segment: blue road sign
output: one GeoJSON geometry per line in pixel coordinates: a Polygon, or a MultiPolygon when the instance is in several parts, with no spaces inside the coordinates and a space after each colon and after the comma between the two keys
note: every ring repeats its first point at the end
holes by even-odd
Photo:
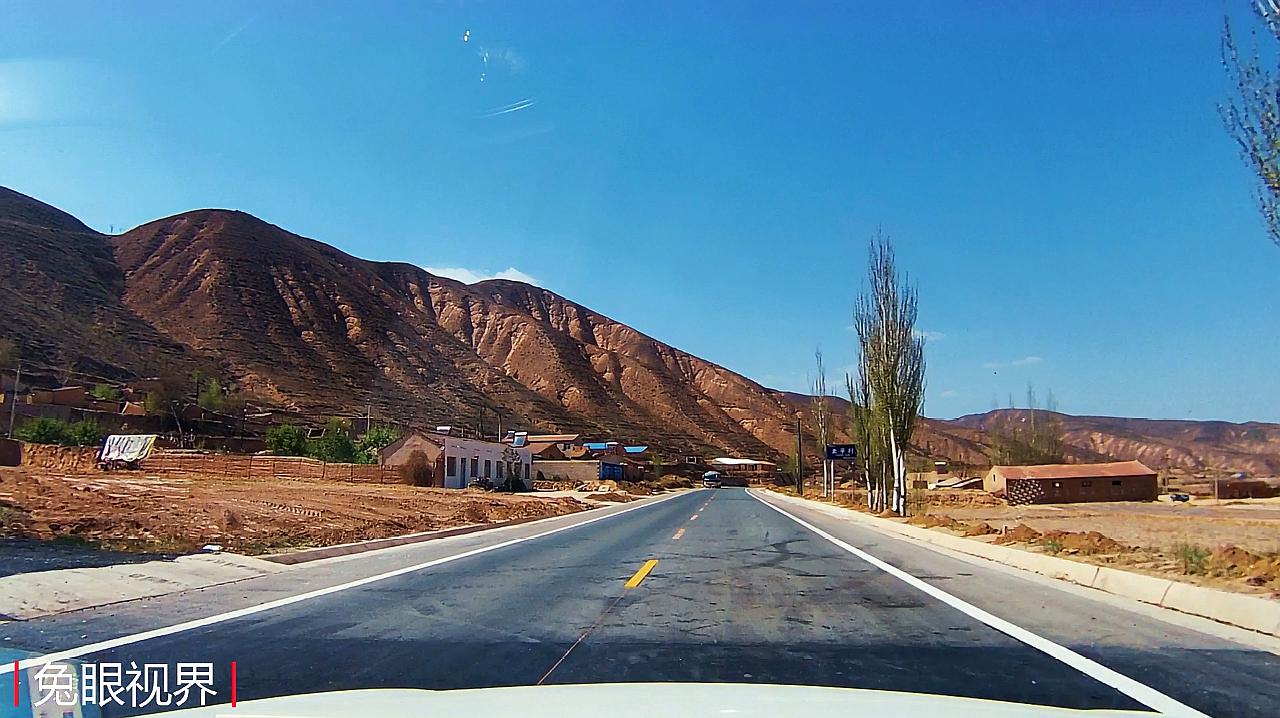
{"type": "Polygon", "coordinates": [[[852,444],[828,444],[826,447],[826,459],[831,460],[844,460],[851,461],[856,459],[857,455],[856,445],[852,444]]]}

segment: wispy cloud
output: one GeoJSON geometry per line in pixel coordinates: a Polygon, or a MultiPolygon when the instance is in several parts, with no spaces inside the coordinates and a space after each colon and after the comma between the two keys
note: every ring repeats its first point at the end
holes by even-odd
{"type": "Polygon", "coordinates": [[[934,342],[942,340],[946,335],[942,332],[917,329],[913,329],[913,335],[918,338],[922,338],[929,342],[934,342]]]}
{"type": "Polygon", "coordinates": [[[518,101],[501,106],[479,113],[478,117],[484,118],[507,114],[530,108],[536,103],[536,98],[531,96],[518,101]]]}
{"type": "Polygon", "coordinates": [[[257,20],[257,15],[250,17],[232,30],[217,43],[214,45],[213,52],[217,51],[230,42],[253,23],[257,20]]]}
{"type": "Polygon", "coordinates": [[[993,369],[1009,367],[1014,367],[1034,365],[1041,363],[1043,361],[1042,357],[1029,355],[1016,360],[999,362],[997,361],[987,362],[983,364],[983,368],[993,369]]]}
{"type": "Polygon", "coordinates": [[[941,392],[939,396],[942,398],[954,398],[959,396],[959,392],[955,390],[949,389],[941,392]]]}
{"type": "Polygon", "coordinates": [[[494,279],[503,279],[523,282],[537,286],[541,286],[541,282],[536,278],[516,268],[512,267],[496,272],[458,267],[429,267],[422,267],[428,273],[457,280],[469,284],[494,279]]]}

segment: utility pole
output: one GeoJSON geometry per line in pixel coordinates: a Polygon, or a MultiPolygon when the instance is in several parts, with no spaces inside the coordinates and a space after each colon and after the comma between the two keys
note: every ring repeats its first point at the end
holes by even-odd
{"type": "Polygon", "coordinates": [[[802,466],[803,462],[802,455],[802,427],[800,418],[797,415],[797,431],[796,454],[796,484],[798,494],[803,498],[803,471],[802,466]]]}
{"type": "Polygon", "coordinates": [[[19,385],[20,381],[21,363],[19,360],[15,373],[15,380],[11,394],[11,401],[9,423],[7,437],[12,438],[13,434],[19,385]]]}

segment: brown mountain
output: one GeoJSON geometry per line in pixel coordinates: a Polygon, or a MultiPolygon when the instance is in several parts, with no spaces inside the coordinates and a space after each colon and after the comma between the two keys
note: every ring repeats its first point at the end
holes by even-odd
{"type": "MultiPolygon", "coordinates": [[[[1093,416],[1074,416],[1055,412],[1054,416],[1061,425],[1067,461],[1075,463],[1121,460],[1138,460],[1153,468],[1175,468],[1189,471],[1228,472],[1243,471],[1255,476],[1280,475],[1280,424],[1255,422],[1237,423],[1210,421],[1162,420],[1093,416]]],[[[920,459],[942,458],[976,467],[989,465],[992,446],[988,433],[997,421],[1016,421],[1026,417],[1026,410],[1001,409],[950,420],[922,418],[911,441],[911,453],[920,459]]],[[[839,417],[837,436],[838,440],[848,440],[848,400],[830,396],[831,411],[839,417]]],[[[782,397],[809,419],[811,398],[805,395],[779,392],[782,397]]]]}
{"type": "MultiPolygon", "coordinates": [[[[155,221],[113,237],[95,232],[63,211],[0,187],[0,265],[15,269],[0,274],[0,305],[9,316],[0,325],[0,337],[14,339],[28,363],[116,378],[162,375],[186,376],[196,369],[216,374],[267,401],[318,416],[361,413],[371,404],[375,415],[419,426],[447,423],[476,426],[483,410],[490,429],[498,413],[506,426],[575,431],[651,443],[670,452],[711,450],[778,457],[793,450],[795,415],[808,413],[809,397],[768,389],[732,371],[690,355],[545,289],[501,279],[466,285],[405,264],[365,261],[238,211],[198,210],[155,221]]],[[[1159,421],[1062,416],[1073,459],[1138,458],[1151,464],[1264,472],[1280,472],[1280,425],[1159,421]]],[[[925,419],[913,443],[920,456],[943,456],[973,464],[985,464],[984,414],[949,421],[925,419]]],[[[832,410],[843,420],[847,402],[832,398],[832,410]]]]}
{"type": "Polygon", "coordinates": [[[30,359],[120,378],[203,366],[268,401],[316,415],[362,412],[371,403],[375,414],[422,426],[445,423],[477,425],[484,410],[490,429],[499,413],[507,426],[580,431],[652,443],[672,451],[726,450],[752,455],[773,455],[785,432],[787,405],[764,387],[740,375],[669,346],[551,292],[522,283],[498,280],[466,285],[405,264],[365,261],[237,211],[198,210],[151,222],[115,237],[99,234],[56,209],[6,189],[0,229],[6,259],[24,268],[15,283],[6,276],[0,290],[17,299],[20,332],[6,328],[30,359]],[[58,322],[38,321],[45,307],[57,308],[58,322]]]}

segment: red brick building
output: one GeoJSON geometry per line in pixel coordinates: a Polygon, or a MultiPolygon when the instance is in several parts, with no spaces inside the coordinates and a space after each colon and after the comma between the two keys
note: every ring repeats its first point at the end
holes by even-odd
{"type": "Polygon", "coordinates": [[[1094,502],[1119,501],[1154,501],[1159,496],[1157,473],[1136,460],[1094,464],[1058,464],[1031,466],[995,466],[984,476],[983,489],[994,494],[1004,496],[1010,504],[1094,502]]]}

